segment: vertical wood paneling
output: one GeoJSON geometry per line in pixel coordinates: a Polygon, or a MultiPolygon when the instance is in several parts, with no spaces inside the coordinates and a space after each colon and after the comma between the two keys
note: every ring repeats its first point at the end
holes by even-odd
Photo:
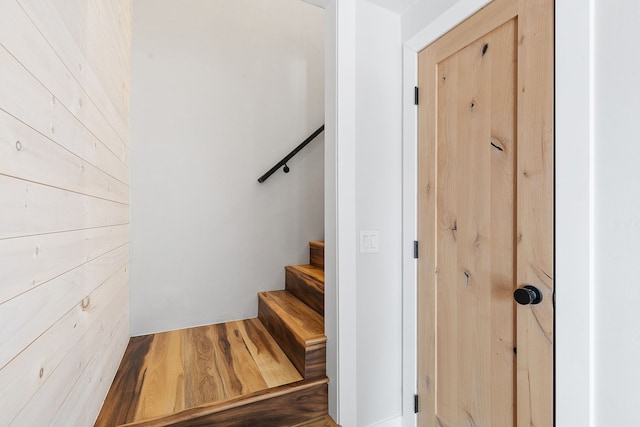
{"type": "Polygon", "coordinates": [[[131,1],[106,2],[95,0],[0,0],[0,217],[0,396],[0,425],[92,425],[109,388],[129,339],[129,72],[131,1]]]}

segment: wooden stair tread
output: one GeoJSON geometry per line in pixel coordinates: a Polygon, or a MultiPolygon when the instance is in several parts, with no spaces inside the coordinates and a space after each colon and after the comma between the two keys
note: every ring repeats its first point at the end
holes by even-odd
{"type": "Polygon", "coordinates": [[[114,426],[167,415],[201,405],[211,405],[219,401],[225,401],[302,380],[302,376],[259,319],[250,319],[135,337],[131,339],[109,392],[96,422],[96,426],[114,426]]]}
{"type": "Polygon", "coordinates": [[[326,337],[324,333],[324,321],[323,317],[287,291],[270,291],[259,293],[259,297],[282,321],[291,331],[299,343],[306,347],[324,343],[326,342],[326,337]]]}

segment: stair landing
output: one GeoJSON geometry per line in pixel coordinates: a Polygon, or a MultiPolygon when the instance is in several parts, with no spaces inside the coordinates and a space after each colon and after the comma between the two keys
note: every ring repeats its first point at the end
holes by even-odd
{"type": "Polygon", "coordinates": [[[243,396],[254,395],[266,390],[301,381],[302,377],[258,319],[250,319],[240,321],[167,332],[131,338],[130,342],[95,426],[114,426],[162,417],[192,408],[226,401],[243,396]]]}

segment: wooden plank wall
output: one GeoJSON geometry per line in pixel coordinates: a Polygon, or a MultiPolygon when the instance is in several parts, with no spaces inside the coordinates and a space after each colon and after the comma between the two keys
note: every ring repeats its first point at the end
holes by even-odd
{"type": "Polygon", "coordinates": [[[0,397],[0,425],[30,426],[41,425],[92,426],[115,374],[129,338],[129,101],[131,22],[131,0],[0,0],[0,397]]]}

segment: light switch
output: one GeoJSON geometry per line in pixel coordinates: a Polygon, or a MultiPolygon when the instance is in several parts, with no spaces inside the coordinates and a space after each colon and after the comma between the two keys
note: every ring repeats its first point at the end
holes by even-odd
{"type": "Polygon", "coordinates": [[[361,229],[360,234],[360,253],[379,253],[379,231],[375,230],[370,230],[366,231],[361,229]]]}

